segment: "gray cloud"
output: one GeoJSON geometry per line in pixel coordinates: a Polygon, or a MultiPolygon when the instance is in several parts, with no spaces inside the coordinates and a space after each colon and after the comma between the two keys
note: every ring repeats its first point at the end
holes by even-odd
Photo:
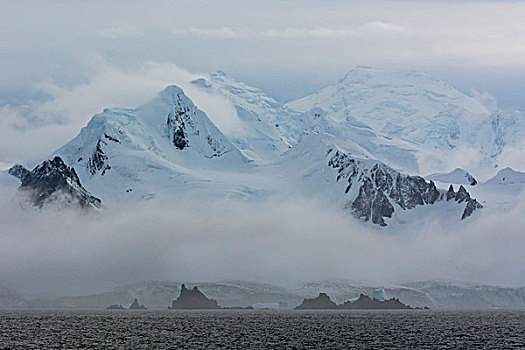
{"type": "MultiPolygon", "coordinates": [[[[45,82],[34,86],[34,90],[46,96],[44,100],[29,101],[22,105],[8,105],[0,106],[0,162],[8,166],[15,162],[21,162],[25,160],[40,159],[46,157],[76,135],[94,114],[101,112],[103,108],[118,106],[132,108],[136,107],[152,98],[161,90],[171,84],[178,84],[184,86],[197,75],[169,63],[147,62],[135,69],[127,70],[117,68],[100,59],[98,69],[88,81],[71,87],[63,87],[51,82],[45,82]]],[[[224,115],[221,111],[228,107],[217,108],[219,118],[224,115]]],[[[214,103],[215,107],[219,105],[219,101],[214,103]]]]}
{"type": "Polygon", "coordinates": [[[431,218],[422,225],[407,225],[386,231],[356,221],[340,210],[320,205],[314,201],[270,201],[263,204],[239,203],[202,198],[182,199],[176,202],[154,201],[112,205],[96,216],[87,216],[69,211],[39,213],[23,211],[3,197],[0,214],[0,230],[3,236],[0,251],[0,283],[26,290],[58,294],[96,292],[119,284],[151,279],[194,280],[245,279],[289,285],[297,282],[340,277],[377,284],[385,284],[407,280],[440,278],[511,285],[525,284],[522,227],[523,205],[500,216],[480,212],[481,217],[455,224],[447,224],[431,218]]]}
{"type": "Polygon", "coordinates": [[[111,27],[109,28],[103,28],[93,33],[93,35],[96,37],[113,39],[117,39],[123,37],[135,37],[135,38],[144,36],[144,33],[134,28],[128,27],[129,28],[123,27],[117,28],[111,27]]]}
{"type": "Polygon", "coordinates": [[[415,68],[433,73],[468,92],[472,88],[488,90],[506,105],[525,107],[523,100],[517,92],[525,88],[525,53],[523,46],[525,35],[521,14],[525,9],[525,3],[513,1],[484,2],[390,1],[250,1],[228,0],[220,2],[159,0],[153,5],[135,1],[115,1],[109,4],[98,1],[86,3],[20,1],[8,3],[0,15],[0,75],[0,104],[26,97],[37,84],[47,80],[61,87],[70,87],[89,81],[97,73],[100,57],[120,70],[135,68],[148,61],[171,62],[193,71],[204,72],[222,69],[247,82],[265,89],[281,100],[299,97],[339,78],[354,65],[360,64],[391,68],[415,68]],[[55,20],[58,12],[62,15],[60,21],[55,20]],[[87,21],[85,13],[92,14],[87,21]]]}

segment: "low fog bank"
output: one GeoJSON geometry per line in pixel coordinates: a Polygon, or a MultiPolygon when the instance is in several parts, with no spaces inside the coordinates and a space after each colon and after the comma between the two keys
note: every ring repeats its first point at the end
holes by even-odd
{"type": "Polygon", "coordinates": [[[360,223],[341,211],[324,208],[316,202],[269,202],[254,204],[229,201],[211,202],[204,198],[179,201],[155,200],[139,203],[110,205],[100,212],[86,215],[71,211],[53,211],[37,212],[22,210],[5,196],[0,201],[0,285],[14,288],[29,296],[78,295],[107,291],[119,285],[145,280],[212,281],[235,279],[264,282],[287,286],[302,282],[336,278],[344,278],[380,285],[411,280],[448,279],[514,286],[525,285],[525,242],[523,229],[525,208],[523,204],[504,215],[489,215],[482,211],[471,219],[447,229],[438,221],[380,229],[372,225],[360,223]]]}

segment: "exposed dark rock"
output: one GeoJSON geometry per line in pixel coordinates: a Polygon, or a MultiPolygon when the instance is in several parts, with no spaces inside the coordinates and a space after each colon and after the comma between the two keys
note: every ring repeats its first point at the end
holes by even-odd
{"type": "Polygon", "coordinates": [[[465,201],[467,201],[471,199],[470,195],[463,186],[460,186],[460,187],[457,193],[456,192],[455,200],[456,202],[461,203],[465,201]]]}
{"type": "Polygon", "coordinates": [[[182,101],[179,96],[179,99],[177,100],[178,104],[176,109],[168,114],[167,121],[168,132],[173,143],[176,148],[182,150],[188,146],[188,141],[186,133],[186,123],[194,123],[190,115],[190,107],[182,107],[182,101]]]}
{"type": "Polygon", "coordinates": [[[170,309],[219,309],[219,307],[216,300],[208,299],[196,286],[191,290],[187,289],[183,283],[181,289],[180,296],[175,300],[173,300],[170,309]]]}
{"type": "Polygon", "coordinates": [[[105,309],[114,309],[121,310],[125,309],[122,305],[118,304],[115,304],[111,305],[105,309]]]}
{"type": "Polygon", "coordinates": [[[358,196],[356,198],[352,203],[351,207],[356,217],[369,221],[371,216],[372,203],[371,199],[375,197],[376,192],[372,183],[370,180],[365,178],[359,190],[358,196]]]}
{"type": "Polygon", "coordinates": [[[394,209],[383,192],[384,191],[377,191],[376,196],[372,204],[372,222],[381,226],[386,226],[383,217],[391,218],[394,211],[394,209]]]}
{"type": "Polygon", "coordinates": [[[221,138],[219,129],[215,130],[214,124],[208,124],[207,116],[201,111],[188,99],[180,88],[175,86],[169,86],[158,95],[164,104],[167,104],[169,109],[166,122],[168,138],[177,149],[182,150],[191,147],[195,147],[198,151],[200,148],[207,158],[219,157],[231,151],[231,146],[228,140],[221,138]]]}
{"type": "Polygon", "coordinates": [[[471,186],[473,186],[477,185],[478,182],[477,181],[472,175],[467,172],[466,172],[465,176],[466,178],[469,182],[471,186]]]}
{"type": "Polygon", "coordinates": [[[338,306],[343,309],[413,309],[409,306],[404,304],[397,298],[388,299],[383,301],[373,298],[373,299],[363,294],[361,294],[357,300],[353,301],[348,301],[338,306]]]}
{"type": "Polygon", "coordinates": [[[57,204],[60,206],[78,206],[82,208],[87,208],[100,207],[101,203],[100,199],[93,196],[82,186],[78,177],[74,169],[67,166],[60,157],[56,156],[53,160],[47,160],[37,166],[23,178],[19,191],[27,194],[27,199],[35,206],[41,208],[51,203],[57,204]]]}
{"type": "Polygon", "coordinates": [[[172,138],[173,143],[177,148],[181,150],[187,147],[188,143],[183,127],[178,127],[173,134],[173,140],[172,138]]]}
{"type": "Polygon", "coordinates": [[[87,163],[87,168],[93,176],[97,171],[101,171],[101,175],[104,175],[106,171],[111,169],[111,167],[108,163],[108,157],[104,152],[102,146],[106,144],[103,140],[98,140],[95,150],[92,155],[89,159],[87,163]]]}
{"type": "MultiPolygon", "coordinates": [[[[433,181],[427,181],[419,176],[411,176],[400,173],[380,162],[373,163],[354,159],[347,154],[330,147],[327,154],[329,166],[337,170],[337,181],[348,181],[345,192],[350,198],[346,207],[350,209],[355,216],[365,221],[370,221],[381,226],[386,226],[385,218],[391,218],[397,206],[404,210],[412,209],[420,205],[429,205],[444,199],[445,193],[437,189],[433,181]]],[[[451,187],[446,195],[447,200],[456,199],[456,194],[451,187]]],[[[460,196],[464,196],[466,191],[463,189],[460,196]]]]}
{"type": "Polygon", "coordinates": [[[469,198],[467,202],[467,204],[464,210],[462,215],[461,220],[463,220],[472,214],[476,209],[480,209],[484,207],[479,203],[478,203],[476,199],[469,198]]]}
{"type": "Polygon", "coordinates": [[[131,305],[129,309],[132,310],[141,309],[145,309],[147,308],[143,305],[139,304],[139,303],[137,299],[134,299],[134,300],[131,305]]]}
{"type": "Polygon", "coordinates": [[[318,297],[312,299],[306,298],[304,299],[302,303],[295,308],[296,310],[307,309],[335,309],[338,307],[337,304],[330,300],[329,296],[325,293],[320,293],[318,297]]]}
{"type": "Polygon", "coordinates": [[[449,201],[452,199],[455,199],[456,195],[455,191],[454,190],[452,183],[449,187],[449,188],[446,195],[446,200],[449,201]]]}
{"type": "Polygon", "coordinates": [[[107,139],[117,143],[121,143],[120,142],[118,139],[111,136],[106,133],[104,133],[104,137],[107,139]]]}
{"type": "Polygon", "coordinates": [[[461,203],[465,202],[467,203],[464,210],[462,214],[461,220],[463,220],[472,214],[476,209],[480,209],[484,207],[479,203],[478,203],[476,199],[475,198],[474,200],[462,185],[459,189],[455,196],[455,200],[457,203],[461,203]]]}
{"type": "Polygon", "coordinates": [[[16,164],[8,170],[8,173],[13,176],[17,177],[18,179],[22,181],[29,173],[30,171],[23,166],[19,164],[16,164]]]}

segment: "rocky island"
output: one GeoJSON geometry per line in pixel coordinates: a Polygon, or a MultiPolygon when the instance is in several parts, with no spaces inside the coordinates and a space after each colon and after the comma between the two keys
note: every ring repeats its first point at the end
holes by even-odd
{"type": "Polygon", "coordinates": [[[119,304],[115,304],[111,305],[105,309],[112,310],[128,310],[126,309],[133,310],[146,310],[147,308],[143,305],[140,304],[137,299],[134,299],[134,300],[130,306],[129,308],[125,308],[123,305],[119,304]]]}
{"type": "MultiPolygon", "coordinates": [[[[326,293],[320,293],[318,297],[310,299],[306,297],[301,304],[294,309],[299,310],[328,309],[378,309],[382,310],[405,309],[414,309],[413,307],[403,304],[399,299],[395,298],[381,300],[374,298],[370,298],[369,296],[362,294],[356,299],[347,301],[339,305],[332,301],[326,293]]],[[[428,307],[424,308],[428,310],[428,307]]]]}
{"type": "Polygon", "coordinates": [[[220,309],[216,300],[208,299],[196,286],[191,290],[186,288],[182,283],[180,295],[177,299],[172,301],[172,305],[167,308],[172,309],[220,309]]]}
{"type": "Polygon", "coordinates": [[[338,305],[331,300],[329,296],[325,293],[320,293],[318,297],[310,299],[309,298],[305,298],[301,304],[295,308],[296,310],[307,309],[337,309],[338,305]]]}
{"type": "Polygon", "coordinates": [[[340,305],[339,304],[339,308],[344,309],[413,309],[412,307],[404,304],[397,298],[393,298],[385,300],[379,300],[375,298],[371,298],[368,296],[360,293],[359,299],[351,301],[347,301],[340,305]]]}

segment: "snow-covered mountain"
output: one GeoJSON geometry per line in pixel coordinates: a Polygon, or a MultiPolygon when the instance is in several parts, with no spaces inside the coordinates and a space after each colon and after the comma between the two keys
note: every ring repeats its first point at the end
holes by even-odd
{"type": "Polygon", "coordinates": [[[501,170],[493,177],[485,182],[484,184],[488,185],[492,185],[517,186],[521,187],[525,186],[525,172],[516,171],[508,167],[501,170]]]}
{"type": "MultiPolygon", "coordinates": [[[[468,159],[456,153],[476,149],[486,172],[492,172],[506,148],[520,149],[521,122],[519,113],[508,117],[457,91],[445,83],[422,73],[410,72],[395,72],[359,67],[350,71],[343,80],[317,93],[283,106],[260,90],[235,80],[220,71],[192,81],[188,90],[196,95],[198,100],[219,98],[233,106],[232,117],[240,126],[226,133],[178,86],[168,86],[151,101],[135,109],[110,108],[94,116],[75,138],[52,154],[74,169],[84,189],[106,203],[164,197],[204,196],[211,199],[229,197],[252,200],[274,196],[278,198],[314,198],[366,221],[383,226],[410,221],[411,211],[417,211],[419,217],[433,213],[438,217],[464,219],[483,206],[494,208],[499,187],[485,185],[466,188],[458,185],[471,185],[477,181],[470,173],[458,168],[450,173],[436,173],[425,179],[419,176],[422,168],[451,169],[450,159],[468,159]],[[498,151],[487,157],[486,151],[500,146],[498,151]]],[[[12,174],[21,178],[23,170],[13,167],[12,174]]],[[[469,162],[467,169],[477,168],[469,162]]],[[[208,113],[214,113],[213,108],[207,108],[208,113]]]]}
{"type": "Polygon", "coordinates": [[[222,71],[217,71],[205,77],[199,78],[191,82],[199,90],[212,96],[221,96],[233,105],[236,113],[236,121],[240,124],[240,128],[227,134],[231,141],[250,158],[259,159],[271,159],[298,143],[305,128],[305,121],[302,114],[289,109],[267,95],[262,90],[247,85],[228,76],[222,71]]]}
{"type": "Polygon", "coordinates": [[[469,191],[472,195],[483,199],[483,205],[487,211],[495,211],[496,213],[503,214],[510,211],[518,206],[523,197],[525,186],[525,173],[523,172],[516,171],[510,168],[503,168],[495,176],[473,187],[469,187],[469,191]]]}
{"type": "Polygon", "coordinates": [[[489,176],[492,169],[507,162],[506,153],[525,150],[525,113],[513,111],[505,111],[486,106],[479,101],[463,94],[444,82],[429,75],[413,71],[395,71],[375,69],[368,67],[358,67],[349,71],[342,80],[316,93],[288,103],[287,106],[298,111],[307,111],[314,107],[321,107],[327,112],[329,129],[343,140],[341,148],[350,134],[360,132],[366,134],[366,141],[358,141],[364,152],[368,152],[371,158],[379,159],[397,169],[418,174],[441,172],[450,168],[466,166],[477,174],[489,176]]]}
{"type": "Polygon", "coordinates": [[[78,136],[59,149],[53,154],[61,156],[67,164],[75,167],[82,182],[91,192],[99,194],[102,199],[109,200],[132,198],[149,198],[158,194],[171,194],[180,190],[190,190],[195,182],[209,182],[213,171],[241,171],[248,166],[249,161],[239,150],[215,125],[202,110],[195,106],[178,86],[169,86],[150,102],[136,109],[110,108],[94,116],[78,136]]]}
{"type": "Polygon", "coordinates": [[[444,183],[460,184],[465,185],[475,186],[478,182],[471,174],[464,170],[459,168],[457,168],[448,173],[437,173],[425,176],[426,179],[434,181],[438,181],[444,183]]]}
{"type": "MultiPolygon", "coordinates": [[[[381,161],[357,157],[352,154],[342,151],[334,142],[338,139],[324,133],[319,125],[316,125],[306,134],[302,142],[281,157],[279,164],[286,164],[286,171],[291,172],[288,176],[301,183],[307,183],[309,188],[318,188],[316,195],[328,197],[332,200],[338,201],[340,205],[350,212],[356,217],[386,227],[385,219],[393,218],[397,212],[411,210],[417,206],[432,205],[438,202],[449,201],[444,190],[438,189],[432,181],[426,181],[423,177],[406,175],[388,166],[381,161]]],[[[456,201],[456,195],[453,202],[449,203],[451,212],[461,210],[457,217],[463,219],[471,215],[473,211],[482,207],[462,186],[456,201]]],[[[322,111],[318,109],[311,112],[313,121],[316,117],[322,119],[322,111]]]]}

